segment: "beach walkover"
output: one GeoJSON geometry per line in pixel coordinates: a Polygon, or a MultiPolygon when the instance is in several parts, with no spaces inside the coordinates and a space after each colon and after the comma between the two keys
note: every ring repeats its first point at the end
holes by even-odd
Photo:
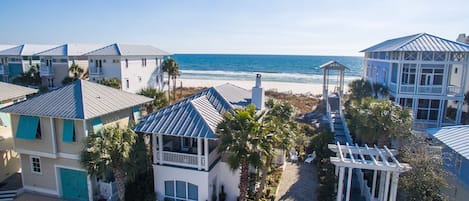
{"type": "Polygon", "coordinates": [[[316,201],[317,199],[316,190],[318,186],[316,166],[312,164],[308,164],[301,162],[296,163],[286,163],[285,166],[276,195],[276,200],[281,201],[302,201],[306,200],[311,201],[316,201]]]}

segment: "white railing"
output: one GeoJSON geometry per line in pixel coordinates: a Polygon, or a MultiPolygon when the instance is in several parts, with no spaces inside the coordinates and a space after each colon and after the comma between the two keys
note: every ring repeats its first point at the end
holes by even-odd
{"type": "Polygon", "coordinates": [[[392,81],[389,85],[389,91],[393,92],[397,92],[397,84],[396,83],[392,83],[392,81]]]}
{"type": "Polygon", "coordinates": [[[91,75],[98,76],[103,74],[102,68],[90,68],[89,70],[89,74],[91,75]]]}
{"type": "Polygon", "coordinates": [[[118,193],[116,189],[115,184],[112,182],[107,183],[105,182],[99,181],[97,185],[98,185],[99,191],[99,198],[96,199],[104,199],[110,201],[117,201],[118,199],[118,193]]]}
{"type": "MultiPolygon", "coordinates": [[[[156,162],[158,163],[174,165],[182,166],[186,167],[199,168],[198,163],[198,156],[195,154],[178,153],[178,152],[163,151],[163,160],[160,160],[160,151],[156,151],[156,162]]],[[[218,157],[220,156],[218,152],[214,149],[213,151],[209,153],[208,160],[208,168],[214,162],[215,162],[218,157]]],[[[206,159],[204,155],[201,155],[201,165],[200,169],[205,169],[206,165],[206,159]]]]}
{"type": "Polygon", "coordinates": [[[414,93],[415,90],[415,86],[413,85],[401,85],[400,90],[399,92],[402,93],[414,93]]]}
{"type": "Polygon", "coordinates": [[[40,69],[40,76],[47,76],[54,75],[54,69],[50,66],[41,66],[40,69]]]}
{"type": "Polygon", "coordinates": [[[423,93],[428,94],[441,94],[442,92],[443,87],[440,85],[427,85],[425,86],[419,86],[418,89],[418,93],[421,94],[423,93]]]}
{"type": "Polygon", "coordinates": [[[462,91],[460,86],[451,85],[447,87],[447,94],[450,95],[462,95],[462,91]]]}

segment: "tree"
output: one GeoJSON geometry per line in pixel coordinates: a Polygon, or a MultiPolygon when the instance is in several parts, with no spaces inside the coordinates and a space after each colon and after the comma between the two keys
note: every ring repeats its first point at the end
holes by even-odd
{"type": "Polygon", "coordinates": [[[87,170],[90,175],[99,176],[103,175],[110,171],[114,174],[116,187],[119,195],[119,199],[123,201],[125,196],[125,183],[127,170],[125,168],[126,163],[129,159],[132,147],[136,140],[136,134],[131,129],[127,128],[123,129],[118,125],[106,128],[101,131],[88,135],[84,149],[81,153],[80,160],[81,165],[87,170]]]}
{"type": "Polygon", "coordinates": [[[259,120],[261,116],[256,114],[256,108],[253,104],[241,109],[235,109],[224,114],[222,122],[217,127],[217,134],[219,135],[220,143],[218,151],[224,153],[228,154],[228,164],[232,170],[241,169],[239,190],[240,188],[240,194],[239,201],[247,201],[247,196],[249,177],[249,165],[256,167],[259,165],[260,157],[257,147],[258,136],[260,127],[259,120]]]}
{"type": "Polygon", "coordinates": [[[411,137],[402,143],[404,143],[400,150],[400,161],[408,163],[413,168],[401,175],[399,181],[399,194],[398,196],[399,200],[420,201],[428,200],[437,201],[442,201],[446,199],[442,191],[443,187],[448,186],[445,177],[449,174],[444,170],[441,158],[437,158],[433,155],[429,154],[428,150],[429,148],[427,143],[422,139],[415,137],[411,137]]]}
{"type": "Polygon", "coordinates": [[[107,86],[118,89],[121,89],[121,81],[117,78],[110,78],[108,79],[103,79],[97,82],[97,83],[107,86]]]}
{"type": "Polygon", "coordinates": [[[176,79],[179,75],[180,76],[179,66],[173,58],[169,58],[165,60],[162,65],[163,72],[167,72],[168,74],[168,99],[171,100],[170,95],[170,79],[174,80],[173,81],[173,95],[174,99],[172,100],[175,100],[176,92],[176,79]]]}
{"type": "Polygon", "coordinates": [[[266,114],[262,122],[261,131],[258,140],[259,150],[261,154],[261,165],[262,169],[259,188],[257,192],[255,200],[259,200],[263,195],[267,176],[273,159],[276,153],[276,149],[288,150],[292,143],[292,140],[298,127],[297,123],[293,121],[294,113],[294,109],[292,105],[287,102],[277,102],[272,99],[269,99],[266,104],[270,110],[266,114]]]}
{"type": "Polygon", "coordinates": [[[383,96],[387,96],[389,95],[389,91],[387,87],[383,84],[379,83],[373,83],[372,85],[374,94],[374,98],[379,98],[379,95],[383,96]]]}
{"type": "Polygon", "coordinates": [[[163,92],[158,92],[156,89],[152,88],[143,88],[137,93],[140,95],[155,99],[150,103],[147,103],[145,106],[148,114],[154,111],[164,107],[168,105],[169,104],[163,92]]]}
{"type": "Polygon", "coordinates": [[[350,96],[351,101],[352,100],[360,100],[367,97],[371,97],[372,95],[372,87],[370,82],[366,80],[362,79],[357,79],[359,80],[354,80],[348,84],[350,96]]]}
{"type": "Polygon", "coordinates": [[[26,72],[21,73],[21,74],[13,79],[12,82],[15,84],[26,86],[40,86],[41,84],[41,79],[39,71],[39,65],[37,64],[33,66],[26,72]]]}
{"type": "Polygon", "coordinates": [[[367,98],[362,101],[352,103],[350,107],[346,107],[346,111],[348,119],[348,125],[351,131],[356,135],[360,142],[368,144],[389,145],[391,137],[408,136],[410,133],[412,118],[410,111],[388,100],[380,100],[367,98]]]}
{"type": "Polygon", "coordinates": [[[78,79],[82,79],[85,71],[80,67],[77,64],[73,63],[68,70],[69,70],[69,72],[73,74],[73,78],[78,79]]]}

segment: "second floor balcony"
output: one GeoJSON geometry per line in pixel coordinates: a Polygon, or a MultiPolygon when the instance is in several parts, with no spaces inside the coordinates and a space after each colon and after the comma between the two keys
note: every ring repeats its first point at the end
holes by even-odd
{"type": "Polygon", "coordinates": [[[154,163],[157,163],[161,165],[165,164],[170,165],[185,167],[208,171],[212,165],[221,157],[217,150],[217,146],[218,142],[215,140],[209,140],[205,138],[196,138],[173,136],[158,135],[154,135],[153,140],[157,142],[153,148],[154,150],[154,163]],[[163,146],[159,146],[160,143],[163,146]]]}
{"type": "Polygon", "coordinates": [[[40,69],[40,74],[41,78],[43,76],[53,76],[54,74],[54,68],[51,66],[41,66],[40,69]]]}
{"type": "Polygon", "coordinates": [[[420,95],[418,94],[427,95],[431,95],[452,96],[462,96],[464,92],[460,86],[454,85],[448,85],[448,87],[444,87],[443,85],[424,85],[406,84],[402,84],[390,83],[388,87],[390,92],[396,93],[407,94],[411,94],[420,95]]]}

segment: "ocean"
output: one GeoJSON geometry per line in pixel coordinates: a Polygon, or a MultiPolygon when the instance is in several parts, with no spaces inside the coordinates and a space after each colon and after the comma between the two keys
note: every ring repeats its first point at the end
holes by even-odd
{"type": "Polygon", "coordinates": [[[269,81],[299,83],[322,83],[323,75],[322,69],[319,66],[331,60],[335,60],[349,68],[345,73],[345,84],[362,76],[362,66],[363,58],[350,56],[313,56],[279,55],[249,55],[227,54],[176,54],[172,56],[179,65],[181,73],[181,78],[189,79],[214,80],[254,80],[256,73],[262,73],[262,80],[269,81]]]}

